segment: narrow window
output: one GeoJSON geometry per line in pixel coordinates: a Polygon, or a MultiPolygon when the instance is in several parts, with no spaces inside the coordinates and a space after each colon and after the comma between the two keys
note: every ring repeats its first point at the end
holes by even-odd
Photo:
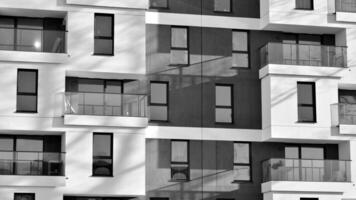
{"type": "Polygon", "coordinates": [[[150,8],[168,8],[168,0],[150,0],[150,8]]]}
{"type": "Polygon", "coordinates": [[[219,12],[231,12],[231,0],[214,0],[214,11],[219,12]]]}
{"type": "Polygon", "coordinates": [[[248,36],[248,32],[246,31],[233,31],[232,34],[232,43],[233,41],[232,50],[232,67],[245,68],[249,68],[249,49],[248,40],[249,42],[248,36]]]}
{"type": "Polygon", "coordinates": [[[313,7],[313,0],[296,0],[296,9],[311,10],[315,9],[313,7]]]}
{"type": "Polygon", "coordinates": [[[230,85],[217,84],[215,87],[215,122],[218,123],[233,123],[233,94],[233,87],[234,86],[230,85]]]}
{"type": "Polygon", "coordinates": [[[155,121],[168,121],[168,86],[169,86],[168,82],[151,82],[150,85],[150,120],[155,121]]]}
{"type": "Polygon", "coordinates": [[[111,133],[94,133],[93,136],[93,176],[112,176],[113,174],[113,134],[111,133]]]}
{"type": "Polygon", "coordinates": [[[190,176],[189,163],[189,141],[173,140],[171,142],[171,179],[175,181],[188,181],[190,176]]]}
{"type": "Polygon", "coordinates": [[[110,14],[95,14],[95,21],[94,30],[95,28],[94,35],[94,54],[97,55],[113,55],[114,47],[114,15],[110,14]]]}
{"type": "Polygon", "coordinates": [[[316,113],[315,92],[315,83],[311,82],[298,82],[297,84],[298,104],[298,121],[301,122],[316,122],[316,113]]]}
{"type": "Polygon", "coordinates": [[[14,196],[14,200],[35,200],[35,194],[33,193],[15,193],[14,196]]]}
{"type": "Polygon", "coordinates": [[[241,181],[251,181],[251,161],[250,154],[251,156],[250,149],[250,143],[234,142],[234,164],[233,162],[234,168],[234,181],[238,182],[241,181]]]}
{"type": "Polygon", "coordinates": [[[188,65],[189,63],[189,44],[188,39],[189,41],[188,32],[188,28],[186,27],[172,27],[171,30],[171,50],[170,54],[171,58],[171,64],[174,65],[188,65]]]}
{"type": "Polygon", "coordinates": [[[17,78],[17,112],[37,112],[37,104],[38,84],[38,70],[28,69],[18,69],[17,78]]]}

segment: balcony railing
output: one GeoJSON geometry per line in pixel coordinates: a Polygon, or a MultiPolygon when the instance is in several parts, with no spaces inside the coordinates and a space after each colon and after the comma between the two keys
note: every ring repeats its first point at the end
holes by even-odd
{"type": "MultiPolygon", "coordinates": [[[[331,105],[332,113],[332,115],[339,115],[336,117],[338,117],[336,121],[335,120],[334,125],[344,124],[349,125],[356,125],[356,104],[351,104],[341,103],[337,103],[339,104],[335,104],[331,105]]],[[[331,116],[334,117],[336,116],[331,116]]]]}
{"type": "Polygon", "coordinates": [[[147,117],[147,95],[135,94],[125,94],[103,93],[87,93],[65,92],[65,114],[89,115],[110,116],[115,116],[138,117],[147,117]]]}
{"type": "Polygon", "coordinates": [[[336,12],[356,12],[356,0],[336,0],[335,2],[335,6],[336,12]]]}
{"type": "Polygon", "coordinates": [[[268,160],[267,160],[262,163],[263,171],[263,182],[274,181],[300,181],[323,182],[351,182],[350,173],[350,161],[332,160],[322,160],[300,159],[287,159],[273,158],[268,160]]]}
{"type": "Polygon", "coordinates": [[[261,68],[268,64],[274,64],[297,65],[317,66],[332,67],[346,67],[347,65],[346,55],[347,51],[346,47],[327,46],[321,45],[309,45],[299,44],[277,43],[268,43],[260,49],[260,56],[261,68]]]}
{"type": "Polygon", "coordinates": [[[0,175],[32,175],[55,176],[64,176],[64,159],[65,153],[45,152],[22,152],[18,151],[14,152],[10,151],[0,151],[0,175]]]}
{"type": "Polygon", "coordinates": [[[21,51],[39,52],[58,53],[65,53],[65,40],[66,32],[59,30],[46,30],[36,29],[14,28],[6,28],[0,27],[0,50],[21,51]]]}

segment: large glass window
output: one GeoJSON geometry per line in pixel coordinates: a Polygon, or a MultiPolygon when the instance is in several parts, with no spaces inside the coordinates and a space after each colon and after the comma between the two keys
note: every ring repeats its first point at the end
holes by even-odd
{"type": "Polygon", "coordinates": [[[234,181],[251,181],[251,172],[250,143],[248,143],[234,142],[234,181]]]}
{"type": "Polygon", "coordinates": [[[168,82],[151,82],[150,85],[150,120],[157,121],[167,121],[168,119],[168,86],[169,86],[168,82]]]}
{"type": "Polygon", "coordinates": [[[311,10],[315,9],[313,7],[313,0],[296,0],[296,9],[311,10]]]}
{"type": "Polygon", "coordinates": [[[248,36],[248,32],[246,31],[233,31],[232,34],[232,43],[233,41],[232,50],[232,67],[245,68],[249,68],[249,44],[248,46],[249,41],[248,36]]]}
{"type": "Polygon", "coordinates": [[[93,136],[93,176],[112,176],[113,174],[113,134],[111,133],[94,133],[93,136]]]}
{"type": "Polygon", "coordinates": [[[96,12],[95,16],[94,35],[94,54],[97,55],[113,55],[114,53],[114,15],[110,14],[97,14],[96,12]]]}
{"type": "Polygon", "coordinates": [[[18,69],[17,80],[17,112],[37,112],[37,99],[38,70],[30,69],[18,69]]]}
{"type": "Polygon", "coordinates": [[[188,39],[189,41],[188,32],[188,28],[186,27],[171,27],[171,50],[170,54],[171,58],[171,64],[174,65],[188,65],[189,63],[189,44],[188,39]]]}
{"type": "Polygon", "coordinates": [[[315,83],[311,82],[298,82],[297,84],[298,104],[298,121],[303,122],[316,122],[316,113],[315,92],[315,83]]]}
{"type": "Polygon", "coordinates": [[[214,11],[219,12],[231,12],[231,4],[232,0],[214,0],[214,11]]]}
{"type": "Polygon", "coordinates": [[[215,87],[215,122],[220,123],[233,123],[233,89],[232,85],[217,84],[215,87]]]}
{"type": "Polygon", "coordinates": [[[171,143],[171,179],[175,181],[188,181],[190,176],[189,163],[189,143],[188,141],[178,140],[172,140],[171,143]]]}
{"type": "Polygon", "coordinates": [[[33,193],[15,193],[14,196],[14,200],[35,200],[35,194],[33,193]]]}
{"type": "Polygon", "coordinates": [[[168,0],[150,0],[150,8],[168,8],[168,0]]]}

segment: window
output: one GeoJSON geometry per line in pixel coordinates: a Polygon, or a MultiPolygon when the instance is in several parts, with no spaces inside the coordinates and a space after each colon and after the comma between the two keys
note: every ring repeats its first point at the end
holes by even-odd
{"type": "Polygon", "coordinates": [[[171,64],[174,65],[189,65],[189,45],[188,28],[186,27],[172,27],[171,30],[171,50],[170,54],[171,58],[171,64]]]}
{"type": "Polygon", "coordinates": [[[318,200],[318,198],[300,198],[300,200],[318,200]]]}
{"type": "Polygon", "coordinates": [[[169,86],[168,82],[157,82],[155,81],[150,83],[150,120],[155,121],[168,121],[168,90],[169,86]]]}
{"type": "Polygon", "coordinates": [[[297,84],[298,104],[298,121],[301,122],[316,122],[316,117],[315,88],[315,83],[311,82],[298,82],[297,84]]]}
{"type": "Polygon", "coordinates": [[[96,12],[95,17],[95,21],[94,30],[95,28],[94,35],[94,55],[113,55],[114,53],[114,15],[110,14],[97,14],[96,12]]]}
{"type": "Polygon", "coordinates": [[[251,156],[250,149],[250,143],[234,142],[234,168],[234,180],[235,182],[244,181],[251,181],[251,161],[250,154],[251,156]]]}
{"type": "Polygon", "coordinates": [[[188,141],[178,140],[172,140],[171,143],[171,179],[175,181],[188,181],[190,176],[189,163],[189,143],[188,141]]]}
{"type": "Polygon", "coordinates": [[[18,69],[17,78],[17,109],[16,107],[17,112],[33,112],[31,113],[37,112],[37,106],[38,84],[38,70],[28,69],[18,69]]]}
{"type": "Polygon", "coordinates": [[[233,41],[232,50],[232,67],[245,68],[249,68],[249,47],[248,42],[249,44],[248,32],[246,31],[233,31],[232,34],[232,43],[233,41]]]}
{"type": "Polygon", "coordinates": [[[14,200],[35,200],[35,194],[33,193],[15,193],[14,196],[14,200]]]}
{"type": "Polygon", "coordinates": [[[137,198],[134,197],[98,197],[92,196],[88,197],[82,196],[65,196],[64,195],[63,200],[132,200],[137,198]]]}
{"type": "Polygon", "coordinates": [[[215,87],[215,122],[218,123],[233,123],[233,87],[234,86],[230,85],[217,84],[215,87]]]}
{"type": "Polygon", "coordinates": [[[169,198],[165,197],[151,197],[150,200],[169,200],[169,198]]]}
{"type": "Polygon", "coordinates": [[[111,133],[94,133],[93,136],[93,176],[112,176],[113,174],[113,134],[111,133]]]}
{"type": "Polygon", "coordinates": [[[150,0],[150,8],[168,8],[168,0],[150,0]]]}
{"type": "Polygon", "coordinates": [[[214,0],[214,11],[219,12],[231,12],[231,1],[233,0],[214,0]]]}
{"type": "Polygon", "coordinates": [[[311,10],[313,10],[313,0],[296,0],[296,9],[311,10]]]}

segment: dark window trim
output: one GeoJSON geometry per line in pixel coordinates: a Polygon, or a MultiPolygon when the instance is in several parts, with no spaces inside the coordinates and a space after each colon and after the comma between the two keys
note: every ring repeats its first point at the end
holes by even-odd
{"type": "MultiPolygon", "coordinates": [[[[234,85],[232,84],[220,83],[216,83],[215,86],[215,96],[216,94],[216,88],[217,86],[230,87],[230,92],[231,100],[230,98],[231,104],[230,106],[218,106],[215,101],[215,112],[214,112],[216,115],[216,109],[221,108],[227,108],[231,109],[231,122],[217,122],[215,116],[214,119],[215,124],[226,124],[224,125],[231,124],[229,125],[234,124],[235,115],[234,112],[234,107],[235,109],[234,102],[234,85]]],[[[215,98],[216,100],[216,95],[215,98]]]]}
{"type": "Polygon", "coordinates": [[[248,56],[248,66],[246,67],[232,67],[233,69],[246,70],[250,70],[251,68],[251,58],[250,51],[251,47],[250,46],[251,42],[250,37],[250,32],[249,30],[233,29],[232,28],[231,39],[232,37],[231,43],[232,41],[232,54],[231,54],[233,57],[233,53],[247,54],[248,56]],[[247,34],[247,51],[243,51],[235,50],[233,48],[233,33],[235,32],[246,32],[247,34]]]}
{"type": "Polygon", "coordinates": [[[107,132],[93,132],[92,152],[93,157],[92,158],[92,177],[113,177],[113,164],[114,166],[113,157],[113,133],[107,132]],[[111,144],[111,148],[110,150],[111,156],[94,156],[94,136],[97,135],[108,135],[110,136],[111,144]],[[94,172],[94,158],[105,159],[111,159],[111,167],[110,172],[112,172],[108,175],[95,175],[94,172]]]}
{"type": "Polygon", "coordinates": [[[114,56],[114,44],[115,28],[114,26],[115,24],[114,19],[115,21],[115,16],[114,14],[102,13],[95,13],[94,16],[94,50],[93,55],[100,56],[114,56]],[[95,20],[96,16],[102,16],[111,17],[112,20],[111,21],[112,25],[111,23],[112,31],[111,29],[112,35],[112,37],[108,37],[98,36],[95,35],[96,25],[95,20]],[[111,40],[112,42],[112,53],[110,54],[100,53],[96,53],[95,50],[95,39],[111,40]]]}
{"type": "Polygon", "coordinates": [[[190,142],[189,140],[173,139],[170,142],[170,163],[171,165],[178,164],[184,164],[188,166],[188,169],[187,180],[174,180],[172,177],[172,166],[171,169],[171,182],[185,182],[190,181],[190,142]],[[187,144],[187,162],[182,162],[172,161],[172,143],[175,142],[186,142],[187,144]]]}
{"type": "Polygon", "coordinates": [[[309,8],[302,8],[298,7],[298,0],[295,1],[296,5],[295,3],[295,9],[297,10],[301,10],[310,11],[314,10],[314,0],[310,0],[311,2],[311,7],[309,8]]]}
{"type": "Polygon", "coordinates": [[[213,11],[216,13],[234,13],[232,12],[233,4],[233,0],[230,0],[230,6],[229,11],[225,11],[217,10],[215,8],[215,1],[216,1],[218,0],[214,0],[213,3],[214,3],[213,7],[213,11]]]}
{"type": "MultiPolygon", "coordinates": [[[[312,86],[312,91],[313,103],[311,104],[301,104],[298,102],[297,101],[298,105],[298,122],[303,123],[315,123],[317,122],[316,109],[316,101],[315,82],[310,82],[298,81],[297,84],[297,93],[298,93],[298,86],[299,84],[310,85],[312,86]],[[299,107],[312,107],[313,109],[313,113],[314,119],[312,120],[300,120],[299,117],[299,107]]],[[[298,98],[298,94],[297,94],[297,98],[298,98]]]]}
{"type": "Polygon", "coordinates": [[[28,195],[32,196],[33,200],[37,199],[34,197],[36,197],[35,193],[20,193],[16,192],[15,194],[14,192],[14,199],[16,199],[16,195],[28,195]]]}
{"type": "Polygon", "coordinates": [[[152,83],[157,84],[165,84],[166,86],[166,100],[167,100],[166,104],[156,103],[152,103],[151,100],[151,92],[150,90],[150,94],[148,98],[149,100],[149,105],[152,106],[166,106],[167,108],[167,120],[151,120],[150,118],[150,122],[169,122],[169,112],[170,114],[169,107],[169,81],[150,81],[150,87],[152,83]]]}
{"type": "MultiPolygon", "coordinates": [[[[250,170],[250,180],[233,180],[233,183],[249,183],[253,182],[252,177],[252,170],[253,172],[252,165],[252,143],[250,142],[239,141],[235,141],[234,140],[233,145],[236,143],[248,144],[249,146],[249,163],[235,163],[234,159],[233,162],[233,167],[236,166],[249,166],[250,170]]],[[[232,150],[235,151],[235,149],[232,150]]]]}
{"type": "Polygon", "coordinates": [[[187,63],[185,64],[170,64],[170,66],[183,67],[189,66],[190,64],[190,47],[189,26],[175,26],[175,25],[170,27],[170,50],[182,50],[187,51],[187,63]],[[186,31],[187,36],[186,48],[178,47],[173,47],[172,42],[172,29],[175,29],[173,28],[181,29],[185,29],[186,31]]]}
{"type": "Polygon", "coordinates": [[[151,0],[149,2],[149,8],[152,9],[167,9],[168,11],[170,3],[169,1],[171,0],[166,0],[167,4],[167,6],[165,7],[156,6],[152,6],[151,1],[151,0]]]}
{"type": "Polygon", "coordinates": [[[29,96],[35,96],[36,98],[36,109],[32,111],[24,110],[18,110],[17,106],[18,104],[17,100],[16,103],[16,113],[37,113],[38,111],[38,69],[28,69],[18,68],[17,71],[17,87],[16,96],[20,95],[29,96]],[[36,76],[36,89],[35,93],[23,92],[19,92],[19,73],[20,71],[31,72],[35,72],[36,76]]]}

